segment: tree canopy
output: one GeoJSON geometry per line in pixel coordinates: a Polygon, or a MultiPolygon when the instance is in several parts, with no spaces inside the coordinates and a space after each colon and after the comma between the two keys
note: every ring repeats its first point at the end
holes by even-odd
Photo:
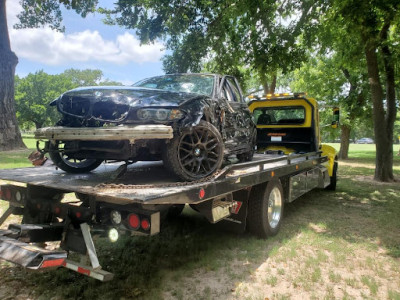
{"type": "Polygon", "coordinates": [[[196,72],[200,70],[203,62],[212,58],[215,62],[212,69],[217,72],[223,71],[236,75],[240,73],[238,66],[245,66],[253,71],[260,80],[266,91],[273,92],[275,88],[276,75],[279,70],[285,73],[297,68],[305,58],[305,48],[298,41],[302,26],[309,17],[316,13],[308,2],[285,2],[253,0],[233,1],[187,1],[183,2],[178,0],[169,1],[167,6],[163,1],[154,1],[140,0],[136,1],[117,1],[114,9],[101,11],[107,15],[106,23],[119,25],[136,29],[142,43],[148,43],[160,38],[165,40],[167,48],[172,50],[172,54],[168,54],[163,61],[166,73],[191,71],[196,72]],[[289,18],[294,11],[303,12],[299,18],[289,18]]]}

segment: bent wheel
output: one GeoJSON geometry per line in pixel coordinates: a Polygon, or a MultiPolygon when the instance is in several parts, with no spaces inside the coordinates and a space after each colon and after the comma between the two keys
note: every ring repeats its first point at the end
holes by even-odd
{"type": "Polygon", "coordinates": [[[188,181],[197,180],[211,175],[221,167],[224,155],[224,146],[222,138],[218,130],[211,124],[203,120],[196,126],[191,128],[185,128],[179,136],[175,136],[167,146],[163,159],[165,166],[183,180],[188,181]]]}
{"type": "Polygon", "coordinates": [[[68,149],[68,144],[60,141],[56,141],[56,143],[50,143],[49,151],[49,155],[54,164],[59,168],[66,172],[71,173],[82,173],[89,172],[97,168],[101,164],[103,160],[95,159],[79,159],[73,158],[68,156],[68,151],[64,151],[68,149]]]}
{"type": "Polygon", "coordinates": [[[249,207],[247,221],[248,230],[252,233],[262,238],[266,238],[277,234],[281,225],[283,215],[284,203],[284,199],[282,186],[279,180],[275,179],[270,181],[267,185],[261,184],[254,187],[251,193],[249,201],[249,207]]]}

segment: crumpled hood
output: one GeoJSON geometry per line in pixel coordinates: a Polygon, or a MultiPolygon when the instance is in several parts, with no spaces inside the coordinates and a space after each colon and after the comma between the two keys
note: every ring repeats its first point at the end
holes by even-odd
{"type": "Polygon", "coordinates": [[[81,99],[86,98],[93,102],[111,101],[116,103],[130,105],[128,106],[146,107],[150,106],[175,107],[180,105],[186,101],[200,97],[202,98],[206,96],[196,94],[162,90],[138,87],[118,86],[96,86],[92,87],[82,87],[71,90],[63,94],[55,101],[68,98],[70,101],[74,101],[74,98],[81,99]]]}

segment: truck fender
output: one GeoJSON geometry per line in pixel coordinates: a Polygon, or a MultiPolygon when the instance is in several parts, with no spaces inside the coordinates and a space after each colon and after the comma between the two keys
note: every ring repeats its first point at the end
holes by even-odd
{"type": "Polygon", "coordinates": [[[328,170],[329,176],[333,177],[333,172],[335,161],[336,163],[338,158],[337,153],[337,151],[331,146],[324,144],[322,144],[321,147],[322,155],[328,157],[328,162],[326,166],[328,170]]]}

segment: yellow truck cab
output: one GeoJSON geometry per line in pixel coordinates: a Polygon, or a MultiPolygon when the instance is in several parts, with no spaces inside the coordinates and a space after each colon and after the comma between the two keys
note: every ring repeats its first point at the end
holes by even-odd
{"type": "MultiPolygon", "coordinates": [[[[326,164],[331,180],[330,189],[336,189],[337,155],[336,151],[333,147],[321,144],[320,135],[320,125],[318,105],[317,101],[313,98],[307,97],[305,93],[297,93],[293,94],[283,93],[281,94],[268,94],[262,97],[254,96],[250,96],[249,108],[252,113],[257,129],[257,152],[262,153],[279,153],[287,155],[320,151],[330,159],[326,164]]],[[[332,123],[332,127],[336,128],[338,119],[332,123]]],[[[338,117],[338,110],[334,108],[334,114],[338,117]]]]}

